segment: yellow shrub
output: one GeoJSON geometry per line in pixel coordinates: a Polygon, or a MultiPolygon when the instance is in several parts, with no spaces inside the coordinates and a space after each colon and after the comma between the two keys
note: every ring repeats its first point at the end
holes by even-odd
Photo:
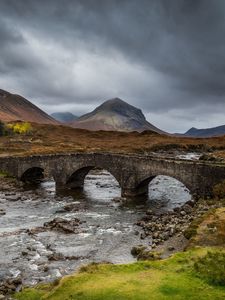
{"type": "Polygon", "coordinates": [[[14,123],[16,124],[12,123],[11,123],[6,126],[10,129],[15,133],[22,134],[26,134],[31,132],[32,128],[31,124],[27,122],[23,122],[25,123],[14,123]]]}

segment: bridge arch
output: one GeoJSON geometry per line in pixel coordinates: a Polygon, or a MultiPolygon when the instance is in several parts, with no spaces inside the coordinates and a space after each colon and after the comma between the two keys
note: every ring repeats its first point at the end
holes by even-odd
{"type": "Polygon", "coordinates": [[[142,195],[146,194],[147,196],[149,189],[149,185],[153,179],[154,179],[159,176],[163,176],[171,178],[176,180],[182,184],[183,186],[189,190],[190,194],[195,193],[192,191],[192,187],[188,184],[190,183],[184,181],[183,178],[179,178],[179,176],[171,176],[169,173],[169,175],[166,173],[159,173],[159,174],[147,176],[144,178],[140,179],[134,188],[134,189],[133,193],[137,195],[142,195]]]}
{"type": "Polygon", "coordinates": [[[82,167],[76,170],[71,174],[68,176],[66,182],[65,187],[71,189],[82,188],[84,185],[84,181],[87,174],[92,170],[97,169],[104,170],[110,173],[116,180],[120,186],[121,188],[120,180],[116,174],[114,173],[116,172],[111,171],[110,168],[100,167],[93,165],[88,166],[82,167]]]}
{"type": "Polygon", "coordinates": [[[44,169],[41,167],[30,167],[24,171],[20,177],[21,181],[26,182],[36,182],[42,180],[44,177],[44,169]]]}

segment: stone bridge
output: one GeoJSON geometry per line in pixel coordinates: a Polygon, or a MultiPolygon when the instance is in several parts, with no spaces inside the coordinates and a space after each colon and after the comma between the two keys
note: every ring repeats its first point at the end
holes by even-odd
{"type": "Polygon", "coordinates": [[[172,177],[180,181],[189,189],[193,196],[207,196],[211,195],[213,186],[218,183],[225,180],[225,164],[219,164],[206,162],[174,159],[150,156],[114,154],[110,153],[75,153],[73,154],[43,155],[39,155],[23,157],[5,157],[0,158],[0,170],[6,172],[22,181],[29,181],[40,178],[44,175],[54,178],[57,188],[78,188],[83,186],[85,176],[91,169],[98,168],[104,169],[110,172],[117,180],[120,185],[122,196],[131,196],[140,195],[148,192],[148,184],[153,178],[159,175],[164,175],[172,177]]]}

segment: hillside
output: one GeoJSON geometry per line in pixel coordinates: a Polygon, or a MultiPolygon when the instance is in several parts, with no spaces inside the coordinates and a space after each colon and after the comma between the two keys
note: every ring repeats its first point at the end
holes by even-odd
{"type": "Polygon", "coordinates": [[[209,137],[225,135],[225,125],[221,125],[223,126],[219,126],[210,128],[202,129],[198,129],[193,127],[187,131],[184,135],[186,136],[193,137],[209,137]]]}
{"type": "Polygon", "coordinates": [[[141,133],[135,132],[101,131],[89,131],[82,129],[78,129],[62,125],[58,126],[43,124],[32,123],[32,133],[28,135],[22,135],[6,136],[0,137],[0,156],[11,155],[23,155],[47,153],[90,152],[97,151],[101,151],[123,153],[129,153],[150,154],[154,151],[166,151],[167,156],[171,153],[176,153],[180,151],[190,152],[194,151],[203,152],[214,151],[210,154],[225,158],[225,139],[222,137],[216,137],[208,139],[203,139],[171,136],[167,135],[161,135],[151,131],[146,131],[141,133]]]}
{"type": "Polygon", "coordinates": [[[9,93],[9,92],[0,89],[0,120],[6,122],[15,121],[19,120],[32,122],[46,124],[57,124],[59,123],[43,111],[26,99],[19,95],[9,93]]]}
{"type": "Polygon", "coordinates": [[[118,98],[114,98],[106,101],[91,112],[82,116],[75,121],[70,123],[71,126],[75,128],[80,128],[89,130],[120,131],[125,131],[127,132],[132,131],[136,131],[141,132],[146,130],[150,130],[159,133],[165,133],[147,121],[141,110],[133,106],[118,98]]]}

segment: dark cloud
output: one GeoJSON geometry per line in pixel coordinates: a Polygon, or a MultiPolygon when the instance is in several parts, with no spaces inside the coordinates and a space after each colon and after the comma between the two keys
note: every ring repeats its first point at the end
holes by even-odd
{"type": "Polygon", "coordinates": [[[14,64],[13,61],[16,62],[17,58],[13,53],[14,49],[22,43],[23,43],[23,39],[21,35],[15,30],[12,30],[8,24],[2,19],[0,19],[0,39],[1,43],[0,50],[0,58],[1,56],[0,65],[0,69],[1,73],[5,73],[11,70],[12,67],[17,67],[17,63],[14,64]]]}
{"type": "Polygon", "coordinates": [[[69,109],[82,114],[106,99],[118,96],[143,109],[150,121],[154,120],[158,126],[166,130],[183,130],[193,126],[212,126],[224,123],[225,105],[225,0],[106,0],[44,0],[0,0],[0,83],[1,87],[24,95],[48,111],[69,109]]]}

